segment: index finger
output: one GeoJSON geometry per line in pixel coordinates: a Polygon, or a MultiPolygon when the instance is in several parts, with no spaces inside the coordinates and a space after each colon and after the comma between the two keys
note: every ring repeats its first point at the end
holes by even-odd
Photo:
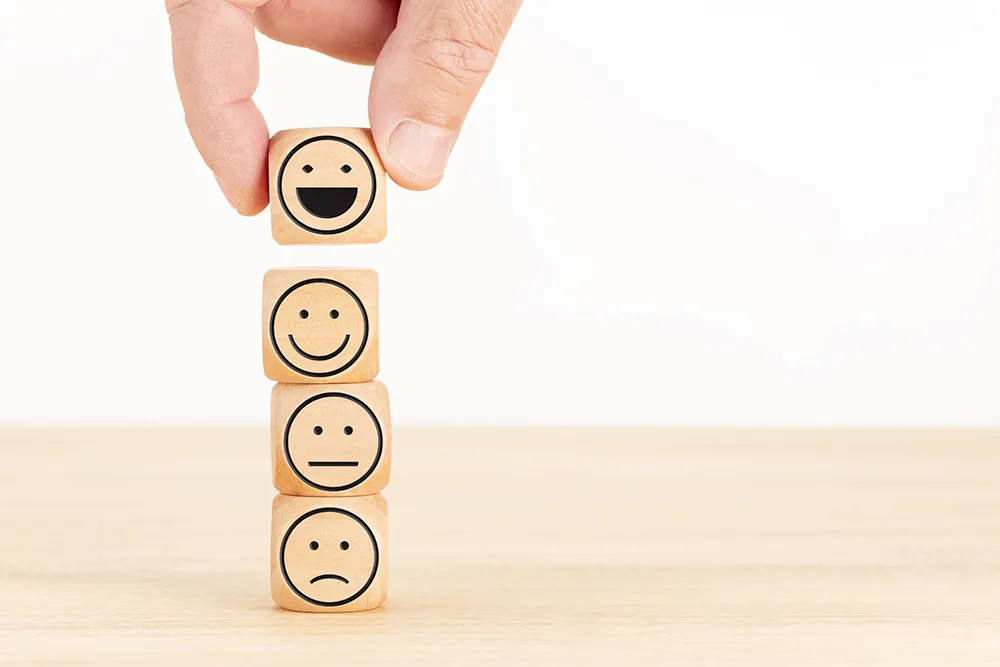
{"type": "Polygon", "coordinates": [[[259,65],[252,10],[268,0],[166,0],[172,35],[174,70],[187,124],[195,144],[232,206],[244,215],[255,215],[267,205],[267,151],[269,135],[265,121],[251,98],[258,85],[259,65]]]}

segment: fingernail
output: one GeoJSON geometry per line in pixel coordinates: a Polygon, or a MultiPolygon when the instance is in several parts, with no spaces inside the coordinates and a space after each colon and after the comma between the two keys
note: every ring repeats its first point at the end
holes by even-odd
{"type": "Polygon", "coordinates": [[[216,176],[215,178],[220,188],[228,202],[232,208],[238,210],[240,204],[240,200],[226,187],[220,179],[216,176]]]}
{"type": "Polygon", "coordinates": [[[414,121],[404,120],[399,123],[391,134],[388,145],[388,150],[403,167],[418,177],[431,179],[440,177],[443,173],[456,138],[454,133],[414,121]]]}

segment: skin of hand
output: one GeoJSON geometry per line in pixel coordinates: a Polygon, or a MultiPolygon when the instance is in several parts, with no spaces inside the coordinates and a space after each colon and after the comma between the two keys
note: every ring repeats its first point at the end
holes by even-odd
{"type": "Polygon", "coordinates": [[[268,204],[267,159],[269,131],[252,98],[258,84],[259,66],[255,30],[278,41],[310,49],[347,62],[374,65],[369,101],[370,124],[376,145],[390,177],[404,188],[419,190],[431,188],[441,180],[449,156],[467,114],[493,64],[522,0],[166,0],[172,35],[174,69],[188,127],[196,145],[232,207],[245,216],[260,213],[268,204]]]}

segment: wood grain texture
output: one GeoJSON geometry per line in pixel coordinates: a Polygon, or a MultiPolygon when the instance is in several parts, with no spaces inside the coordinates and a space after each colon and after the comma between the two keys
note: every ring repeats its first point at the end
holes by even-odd
{"type": "Polygon", "coordinates": [[[424,665],[892,665],[995,664],[1000,654],[1000,431],[737,431],[521,429],[395,430],[393,483],[388,490],[392,525],[389,599],[379,610],[354,614],[295,614],[274,607],[268,591],[270,476],[267,429],[11,430],[0,432],[0,664],[276,665],[281,664],[424,665]]]}

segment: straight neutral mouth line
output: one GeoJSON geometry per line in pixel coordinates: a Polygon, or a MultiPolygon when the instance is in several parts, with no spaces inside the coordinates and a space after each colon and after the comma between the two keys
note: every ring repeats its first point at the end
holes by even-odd
{"type": "Polygon", "coordinates": [[[359,462],[355,461],[309,461],[308,464],[311,467],[359,467],[359,462]]]}

